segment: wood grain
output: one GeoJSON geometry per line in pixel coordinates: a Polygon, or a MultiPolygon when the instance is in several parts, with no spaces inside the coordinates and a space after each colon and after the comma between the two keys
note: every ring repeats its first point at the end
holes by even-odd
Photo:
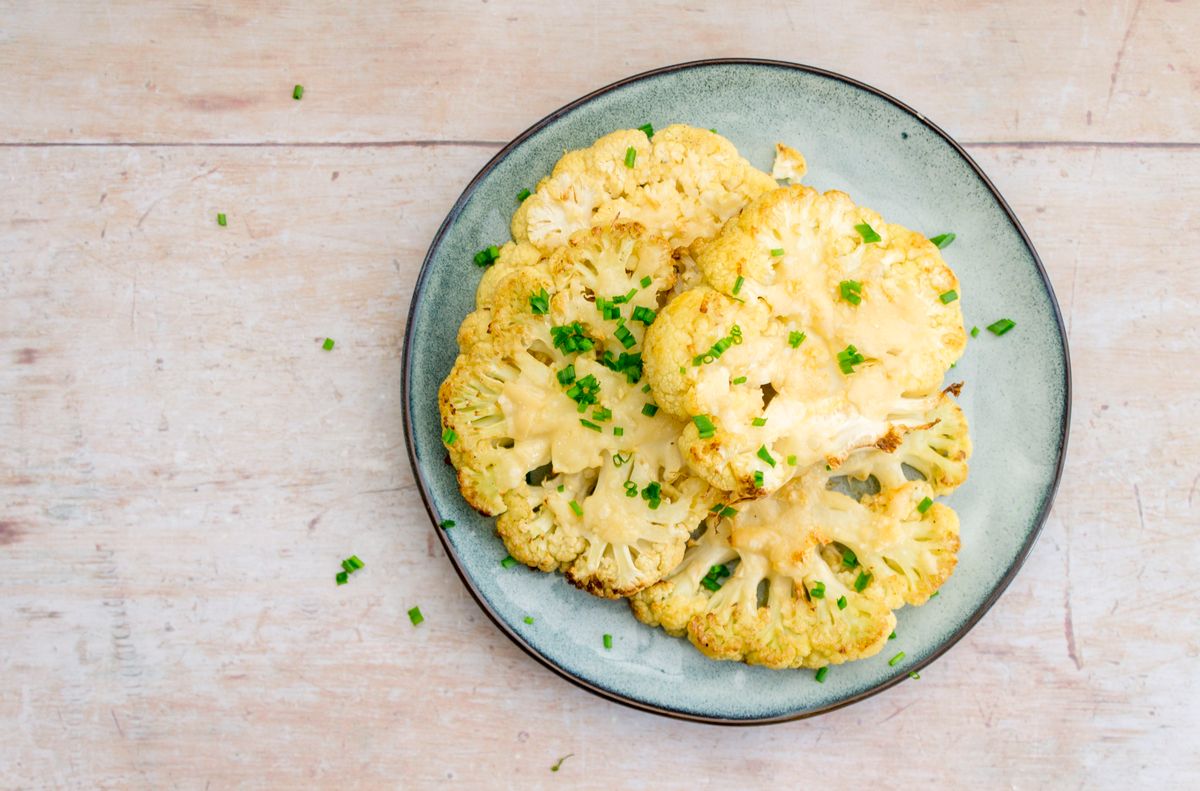
{"type": "Polygon", "coordinates": [[[1157,0],[1088,0],[1047,4],[1042,0],[882,3],[864,0],[836,3],[611,2],[600,4],[477,2],[340,3],[324,0],[302,3],[74,3],[52,0],[0,12],[0,108],[0,139],[14,141],[336,141],[445,140],[507,141],[541,116],[591,90],[643,70],[700,58],[753,56],[811,63],[867,81],[922,110],[961,139],[969,141],[1053,140],[1200,142],[1200,105],[1180,99],[1200,85],[1200,56],[1193,39],[1200,26],[1200,3],[1157,0]],[[307,88],[302,103],[290,98],[295,82],[307,88]]]}
{"type": "Polygon", "coordinates": [[[1193,49],[1180,53],[1196,4],[1086,5],[1036,17],[1016,4],[850,8],[908,43],[871,43],[818,8],[708,11],[641,4],[583,16],[495,3],[440,7],[228,6],[93,6],[64,21],[63,5],[7,7],[0,18],[0,222],[0,724],[0,788],[568,787],[637,789],[770,786],[1193,787],[1200,784],[1200,758],[1189,746],[1200,727],[1195,579],[1200,575],[1200,460],[1196,250],[1200,245],[1200,147],[1162,145],[1199,138],[1193,49]],[[816,720],[758,729],[724,729],[659,719],[604,702],[560,680],[511,645],[471,602],[430,529],[405,459],[398,394],[400,344],[413,281],[429,239],[462,187],[498,146],[446,141],[503,139],[574,95],[648,65],[745,50],[849,70],[915,103],[942,108],[954,130],[988,144],[971,149],[1026,223],[1054,281],[1070,331],[1076,385],[1071,450],[1063,486],[1043,537],[1010,590],[975,630],[915,682],[816,720]],[[330,578],[344,554],[358,552],[368,566],[341,589],[330,578]],[[245,97],[243,107],[188,109],[183,96],[245,97]],[[341,141],[363,145],[182,145],[186,142],[341,141]],[[1109,114],[1100,114],[1117,52],[1128,32],[1109,114]],[[527,84],[527,99],[495,101],[499,84],[527,84]],[[76,139],[157,145],[41,146],[76,139]],[[293,81],[311,88],[300,108],[287,99],[293,81]],[[427,620],[414,630],[404,612],[417,604],[427,620]],[[1080,137],[1106,145],[1043,144],[1080,137]],[[402,147],[369,141],[435,139],[402,147]]]}

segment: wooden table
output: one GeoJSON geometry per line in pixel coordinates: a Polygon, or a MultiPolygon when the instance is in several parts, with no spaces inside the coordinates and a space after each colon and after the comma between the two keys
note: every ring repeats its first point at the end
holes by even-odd
{"type": "Polygon", "coordinates": [[[963,786],[1181,788],[1200,784],[1200,629],[1197,617],[1200,521],[1200,267],[1200,3],[1160,1],[771,4],[517,3],[86,3],[0,1],[0,788],[508,787],[671,788],[963,786]],[[1056,507],[1028,564],[993,611],[920,680],[819,719],[751,730],[710,727],[649,716],[597,699],[552,675],[500,635],[470,599],[432,533],[405,458],[398,387],[403,326],[418,265],[437,226],[468,179],[510,138],[553,108],[622,76],[673,62],[735,54],[794,60],[850,74],[910,102],[962,141],[1016,208],[1049,268],[1069,328],[1076,384],[1070,457],[1056,507]],[[368,564],[345,588],[332,584],[339,559],[354,551],[368,564]],[[404,612],[417,604],[427,620],[414,630],[404,612]]]}

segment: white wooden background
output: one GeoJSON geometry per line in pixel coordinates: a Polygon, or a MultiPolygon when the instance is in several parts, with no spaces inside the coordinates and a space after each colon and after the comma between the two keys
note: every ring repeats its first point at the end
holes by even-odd
{"type": "Polygon", "coordinates": [[[1200,329],[1200,48],[1200,3],[1190,0],[767,3],[599,3],[85,2],[0,0],[0,788],[566,787],[615,789],[788,787],[1195,788],[1200,782],[1200,582],[1200,329]],[[466,182],[508,138],[575,96],[640,70],[695,58],[738,55],[805,61],[865,80],[915,106],[963,141],[1015,207],[1046,261],[1069,327],[1076,381],[1067,475],[1043,537],[1009,592],[970,635],[913,683],[815,720],[755,729],[727,729],[662,719],[602,701],[557,678],[502,637],[466,594],[430,529],[405,458],[398,391],[403,324],[418,266],[436,227],[466,182]],[[354,551],[369,565],[344,588],[332,584],[339,559],[354,551]],[[404,612],[417,604],[428,620],[414,630],[404,612]]]}

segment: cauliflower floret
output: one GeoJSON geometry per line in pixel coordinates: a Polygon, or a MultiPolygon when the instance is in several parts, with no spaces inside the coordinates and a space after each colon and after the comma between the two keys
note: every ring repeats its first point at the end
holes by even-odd
{"type": "Polygon", "coordinates": [[[797,473],[816,463],[836,468],[847,454],[859,447],[893,447],[903,429],[922,424],[931,398],[908,398],[884,380],[871,379],[865,389],[857,370],[848,375],[839,364],[838,351],[820,335],[803,333],[796,324],[779,321],[764,302],[757,300],[743,302],[702,285],[671,300],[646,335],[645,369],[657,402],[674,416],[687,420],[679,446],[691,468],[713,485],[741,496],[762,496],[778,489],[797,473]]]}
{"type": "Polygon", "coordinates": [[[540,250],[527,242],[510,242],[500,245],[497,259],[486,268],[476,292],[476,308],[485,308],[492,302],[498,284],[515,269],[537,265],[545,260],[540,250]]]}
{"type": "Polygon", "coordinates": [[[822,554],[814,549],[787,567],[774,566],[767,557],[751,549],[739,547],[731,537],[731,520],[712,516],[706,534],[686,553],[681,566],[666,579],[630,598],[635,617],[651,625],[661,625],[672,634],[684,633],[701,652],[713,659],[734,660],[776,668],[818,667],[869,656],[879,651],[894,628],[895,616],[880,600],[857,591],[829,566],[822,554]]]}
{"type": "Polygon", "coordinates": [[[768,305],[773,316],[812,337],[819,334],[836,351],[852,346],[864,359],[862,370],[855,373],[864,398],[886,383],[897,393],[929,393],[938,387],[948,366],[960,356],[966,344],[956,278],[935,246],[920,234],[886,221],[873,211],[855,205],[845,193],[833,191],[822,194],[799,184],[772,191],[756,199],[712,240],[696,247],[696,260],[707,281],[718,291],[768,305]]]}
{"type": "Polygon", "coordinates": [[[902,466],[907,465],[920,473],[935,495],[939,496],[949,494],[966,480],[968,472],[968,461],[972,450],[966,418],[962,410],[949,396],[949,389],[940,396],[935,408],[924,417],[927,423],[904,432],[903,440],[894,452],[884,453],[869,451],[853,453],[838,469],[839,474],[861,480],[874,476],[882,489],[897,489],[908,481],[902,466]]]}
{"type": "Polygon", "coordinates": [[[699,237],[711,236],[724,222],[743,208],[752,198],[776,186],[775,181],[743,160],[729,141],[712,132],[681,125],[673,125],[655,133],[651,140],[641,130],[621,130],[604,136],[588,148],[567,153],[512,217],[513,240],[528,242],[548,254],[581,229],[606,226],[616,221],[641,223],[653,234],[664,236],[673,249],[686,247],[699,237]]]}
{"type": "Polygon", "coordinates": [[[603,466],[580,473],[548,477],[539,485],[525,486],[504,495],[508,509],[499,517],[497,528],[513,558],[544,571],[561,568],[571,583],[598,596],[613,598],[628,596],[659,580],[680,562],[689,535],[704,516],[706,487],[697,479],[684,476],[670,482],[667,471],[634,450],[624,455],[606,453],[603,466]]]}
{"type": "Polygon", "coordinates": [[[799,182],[807,172],[807,164],[805,158],[796,150],[778,141],[775,146],[776,152],[771,175],[775,180],[789,180],[795,182],[799,182]]]}

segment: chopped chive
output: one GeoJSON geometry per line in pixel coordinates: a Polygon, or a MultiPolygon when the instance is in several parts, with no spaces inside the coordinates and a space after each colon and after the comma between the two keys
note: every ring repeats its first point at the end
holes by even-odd
{"type": "Polygon", "coordinates": [[[863,301],[861,296],[862,286],[861,282],[852,280],[846,280],[839,283],[839,290],[841,298],[850,304],[857,305],[863,301]]]}
{"type": "Polygon", "coordinates": [[[785,254],[785,250],[782,248],[775,248],[770,251],[771,256],[776,257],[780,257],[785,254]]]}
{"type": "Polygon", "coordinates": [[[534,618],[530,616],[525,616],[523,620],[525,624],[529,625],[534,623],[534,618]]]}
{"type": "Polygon", "coordinates": [[[856,592],[861,592],[866,588],[870,581],[872,575],[865,572],[860,572],[854,583],[854,588],[856,592]]]}
{"type": "Polygon", "coordinates": [[[930,242],[940,249],[947,247],[956,239],[956,234],[951,232],[938,235],[929,239],[930,242]]]}
{"type": "Polygon", "coordinates": [[[605,422],[612,419],[612,412],[607,408],[600,406],[593,411],[592,418],[599,422],[605,422]]]}
{"type": "Polygon", "coordinates": [[[1015,326],[1015,322],[1007,318],[1003,318],[987,326],[988,330],[997,336],[1001,336],[1008,332],[1015,326]]]}
{"type": "Polygon", "coordinates": [[[482,250],[481,250],[474,255],[473,260],[476,265],[483,267],[487,267],[494,263],[499,256],[499,250],[496,245],[492,245],[482,250]]]}
{"type": "Polygon", "coordinates": [[[571,500],[569,503],[569,506],[576,516],[583,516],[583,511],[582,507],[576,500],[571,500]]]}
{"type": "Polygon", "coordinates": [[[865,243],[872,243],[881,241],[881,238],[878,234],[869,224],[865,222],[854,226],[859,233],[865,243]]]}
{"type": "Polygon", "coordinates": [[[682,365],[679,369],[679,374],[683,375],[686,373],[685,369],[682,365]]]}
{"type": "Polygon", "coordinates": [[[647,288],[652,284],[652,278],[649,276],[645,276],[639,281],[642,288],[647,288]]]}
{"type": "Polygon", "coordinates": [[[345,585],[348,581],[348,574],[345,570],[337,573],[335,577],[337,585],[345,585]]]}
{"type": "Polygon", "coordinates": [[[920,675],[916,671],[912,671],[908,674],[911,679],[915,680],[919,680],[920,679],[920,675]]]}
{"type": "Polygon", "coordinates": [[[561,385],[568,386],[574,383],[576,379],[576,372],[573,364],[568,364],[567,366],[556,373],[557,379],[561,385]]]}
{"type": "Polygon", "coordinates": [[[595,423],[585,419],[580,419],[580,424],[586,428],[599,432],[603,431],[601,427],[595,423]]]}
{"type": "Polygon", "coordinates": [[[957,291],[952,289],[939,295],[939,298],[943,304],[948,304],[958,299],[957,291]]]}
{"type": "Polygon", "coordinates": [[[503,568],[508,569],[514,567],[518,562],[510,554],[501,560],[500,564],[503,568]]]}
{"type": "Polygon", "coordinates": [[[637,151],[633,146],[627,148],[625,155],[624,162],[625,166],[630,169],[634,168],[635,166],[637,155],[637,151]]]}
{"type": "Polygon", "coordinates": [[[707,130],[714,134],[717,134],[717,130],[714,128],[709,128],[711,129],[707,130]]]}
{"type": "Polygon", "coordinates": [[[577,320],[569,324],[553,326],[550,329],[553,346],[561,350],[565,353],[572,353],[588,351],[594,348],[594,341],[588,336],[584,327],[577,320]]]}
{"type": "Polygon", "coordinates": [[[856,554],[848,547],[843,550],[841,559],[844,566],[851,569],[857,567],[859,564],[856,554]]]}
{"type": "Polygon", "coordinates": [[[789,334],[789,344],[793,349],[797,348],[806,338],[806,333],[799,331],[791,331],[789,334]]]}
{"type": "Polygon", "coordinates": [[[613,639],[611,634],[603,634],[603,645],[606,650],[611,650],[613,643],[613,639]]]}
{"type": "Polygon", "coordinates": [[[811,598],[822,599],[825,597],[825,584],[821,581],[817,581],[809,591],[811,598]]]}
{"type": "Polygon", "coordinates": [[[661,484],[655,481],[648,484],[641,492],[641,498],[647,501],[651,510],[656,510],[661,503],[661,484]]]}
{"type": "Polygon", "coordinates": [[[458,435],[453,429],[447,428],[442,432],[442,439],[445,444],[450,445],[454,444],[457,439],[458,435]]]}
{"type": "Polygon", "coordinates": [[[517,201],[522,202],[529,197],[531,193],[529,189],[522,189],[517,195],[517,201]]]}
{"type": "Polygon", "coordinates": [[[613,432],[614,436],[623,436],[624,432],[624,428],[620,426],[613,426],[613,432]]]}
{"type": "Polygon", "coordinates": [[[905,652],[899,652],[888,661],[889,666],[894,666],[900,662],[906,657],[905,652]]]}
{"type": "Polygon", "coordinates": [[[765,446],[766,445],[761,445],[757,452],[757,457],[768,463],[771,467],[775,467],[777,463],[775,459],[771,455],[765,446]]]}
{"type": "Polygon", "coordinates": [[[651,385],[647,384],[643,386],[642,391],[644,393],[649,393],[651,390],[651,385]]]}
{"type": "Polygon", "coordinates": [[[650,403],[645,403],[642,408],[641,413],[648,417],[654,417],[659,409],[657,405],[650,403]]]}
{"type": "Polygon", "coordinates": [[[293,100],[301,100],[304,93],[304,87],[299,84],[295,84],[293,91],[293,100]]]}
{"type": "Polygon", "coordinates": [[[414,607],[408,610],[408,615],[413,626],[417,626],[424,621],[424,618],[419,607],[414,607]]]}
{"type": "Polygon", "coordinates": [[[732,290],[732,295],[738,295],[744,283],[744,277],[739,275],[736,280],[732,290]]]}
{"type": "Polygon", "coordinates": [[[926,496],[917,506],[918,512],[922,514],[929,510],[933,503],[932,499],[926,496]]]}
{"type": "Polygon", "coordinates": [[[793,454],[788,455],[786,461],[789,466],[797,466],[797,456],[793,454]]]}
{"type": "Polygon", "coordinates": [[[980,328],[977,326],[973,326],[970,332],[971,337],[977,337],[980,332],[980,328]]]}
{"type": "Polygon", "coordinates": [[[756,488],[762,489],[765,485],[765,480],[764,473],[760,470],[756,470],[753,477],[756,488]]]}
{"type": "Polygon", "coordinates": [[[630,480],[625,482],[624,487],[626,496],[632,498],[636,497],[638,494],[638,487],[636,483],[630,480]]]}
{"type": "Polygon", "coordinates": [[[732,384],[737,385],[744,384],[747,380],[747,376],[742,376],[736,378],[732,380],[732,384]]]}
{"type": "Polygon", "coordinates": [[[652,138],[654,134],[654,129],[651,123],[647,123],[637,128],[646,134],[647,138],[652,138]]]}
{"type": "Polygon", "coordinates": [[[352,555],[343,562],[349,564],[352,570],[358,570],[364,567],[365,564],[359,559],[357,555],[352,555]]]}
{"type": "Polygon", "coordinates": [[[897,636],[895,631],[892,631],[887,639],[890,640],[896,639],[897,636]]]}
{"type": "Polygon", "coordinates": [[[558,772],[566,759],[573,756],[573,754],[569,754],[562,757],[551,767],[551,772],[558,772]]]}
{"type": "Polygon", "coordinates": [[[636,340],[628,328],[622,325],[623,326],[618,326],[614,333],[614,335],[622,345],[624,348],[628,349],[636,344],[636,340]]]}
{"type": "Polygon", "coordinates": [[[561,484],[557,486],[557,492],[562,493],[565,489],[565,485],[561,484]]]}
{"type": "Polygon", "coordinates": [[[636,306],[633,311],[632,316],[632,320],[639,321],[648,326],[652,324],[656,317],[656,311],[642,306],[636,306]]]}
{"type": "Polygon", "coordinates": [[[445,519],[440,522],[440,527],[443,529],[448,529],[453,528],[457,523],[453,520],[449,519],[445,519]]]}
{"type": "Polygon", "coordinates": [[[226,215],[223,213],[217,213],[217,224],[222,227],[227,227],[227,222],[226,215]]]}
{"type": "Polygon", "coordinates": [[[819,683],[824,683],[826,677],[827,677],[829,670],[829,666],[824,666],[816,670],[815,676],[815,680],[819,683]]]}
{"type": "Polygon", "coordinates": [[[845,596],[841,596],[837,601],[837,605],[840,610],[844,610],[847,605],[847,601],[845,596]]]}
{"type": "Polygon", "coordinates": [[[758,427],[765,426],[767,422],[767,418],[755,418],[751,421],[753,426],[758,427]]]}
{"type": "Polygon", "coordinates": [[[730,506],[724,506],[721,510],[719,515],[724,518],[731,518],[737,515],[738,511],[730,506]]]}
{"type": "Polygon", "coordinates": [[[327,351],[332,350],[334,347],[335,343],[333,339],[328,337],[323,340],[322,348],[327,351]]]}
{"type": "Polygon", "coordinates": [[[843,350],[837,353],[837,358],[840,370],[847,375],[854,373],[854,366],[865,362],[864,356],[860,354],[854,345],[849,345],[843,350]]]}
{"type": "Polygon", "coordinates": [[[538,315],[546,315],[549,311],[549,295],[544,287],[538,292],[531,294],[529,298],[529,303],[533,314],[538,315]]]}
{"type": "Polygon", "coordinates": [[[708,415],[695,415],[692,419],[698,430],[700,438],[705,439],[712,438],[715,434],[715,426],[708,415]]]}

